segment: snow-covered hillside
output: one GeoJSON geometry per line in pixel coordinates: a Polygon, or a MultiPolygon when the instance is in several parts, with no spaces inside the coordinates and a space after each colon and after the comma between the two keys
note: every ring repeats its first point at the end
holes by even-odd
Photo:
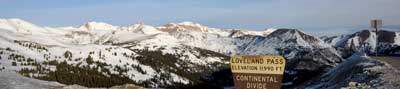
{"type": "Polygon", "coordinates": [[[18,74],[12,71],[1,71],[0,74],[0,79],[1,79],[0,83],[0,87],[3,89],[46,89],[53,88],[61,86],[65,86],[64,85],[56,82],[51,82],[35,79],[25,77],[18,74]]]}
{"type": "Polygon", "coordinates": [[[346,37],[350,37],[349,36],[344,34],[345,35],[331,36],[324,36],[320,37],[324,42],[330,45],[335,46],[336,46],[337,43],[342,43],[338,41],[340,41],[346,37]]]}
{"type": "MultiPolygon", "coordinates": [[[[0,87],[3,89],[92,89],[83,86],[77,85],[67,85],[61,84],[57,82],[52,82],[35,79],[26,77],[19,74],[13,71],[1,71],[0,74],[0,79],[3,81],[0,81],[0,87]]],[[[119,85],[108,88],[93,88],[96,89],[145,89],[145,88],[132,84],[126,84],[122,85],[119,85]]]]}
{"type": "Polygon", "coordinates": [[[201,74],[216,71],[226,65],[228,57],[222,54],[208,50],[195,47],[187,46],[174,37],[151,26],[140,24],[124,27],[110,25],[105,23],[93,22],[89,22],[83,25],[79,28],[62,28],[40,27],[19,19],[2,19],[0,25],[0,68],[5,71],[17,71],[21,74],[26,76],[68,84],[79,84],[91,87],[106,87],[128,83],[133,83],[148,87],[166,87],[180,84],[187,85],[194,84],[200,81],[196,78],[201,74]],[[78,76],[85,76],[82,73],[87,73],[98,76],[97,78],[89,77],[84,77],[85,81],[76,81],[61,79],[58,76],[68,77],[73,75],[79,78],[78,76]],[[114,82],[103,85],[92,83],[107,83],[102,81],[109,81],[114,82]],[[64,70],[75,72],[83,72],[77,73],[64,72],[64,70]],[[98,81],[90,81],[95,78],[98,81]]]}

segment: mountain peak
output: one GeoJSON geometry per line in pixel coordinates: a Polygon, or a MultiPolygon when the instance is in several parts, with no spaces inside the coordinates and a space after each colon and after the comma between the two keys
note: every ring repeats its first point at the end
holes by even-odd
{"type": "Polygon", "coordinates": [[[11,18],[9,19],[0,19],[2,20],[6,20],[14,22],[18,22],[25,23],[30,23],[26,21],[18,18],[11,18]]]}
{"type": "Polygon", "coordinates": [[[238,37],[247,35],[252,36],[266,36],[275,31],[277,29],[269,28],[267,29],[266,29],[263,31],[258,31],[244,30],[232,30],[232,34],[231,32],[230,37],[238,37]]]}
{"type": "Polygon", "coordinates": [[[210,29],[206,26],[200,25],[202,24],[186,21],[185,22],[177,23],[169,23],[165,25],[158,27],[158,29],[159,29],[166,32],[170,32],[189,31],[187,30],[192,31],[208,32],[209,32],[208,29],[210,29]]]}
{"type": "Polygon", "coordinates": [[[293,39],[297,41],[305,41],[303,42],[308,43],[312,44],[309,46],[315,46],[319,45],[320,42],[323,42],[321,41],[317,38],[308,34],[307,34],[300,30],[296,29],[292,29],[280,28],[282,29],[278,29],[274,31],[269,35],[266,37],[271,38],[288,39],[293,39]]]}
{"type": "Polygon", "coordinates": [[[17,18],[13,18],[9,19],[0,19],[0,23],[3,23],[4,25],[4,23],[17,25],[30,26],[35,26],[35,25],[27,21],[17,18]]]}
{"type": "MultiPolygon", "coordinates": [[[[305,36],[309,37],[313,37],[310,35],[309,35],[302,31],[297,29],[291,29],[285,28],[281,28],[279,29],[273,30],[273,31],[270,36],[279,36],[283,34],[297,34],[303,37],[305,36]]],[[[268,31],[267,29],[266,31],[268,31]]]]}
{"type": "Polygon", "coordinates": [[[370,30],[366,29],[367,30],[362,30],[350,35],[350,38],[354,38],[351,40],[357,40],[359,42],[363,43],[376,44],[376,40],[377,41],[385,43],[397,43],[395,39],[396,38],[396,34],[398,34],[398,33],[391,31],[384,30],[380,30],[379,29],[378,34],[376,37],[376,32],[374,30],[370,30]],[[378,40],[375,38],[378,37],[378,40]]]}
{"type": "Polygon", "coordinates": [[[137,33],[150,34],[152,34],[165,33],[163,32],[158,29],[154,27],[149,25],[145,25],[143,22],[139,22],[141,23],[134,24],[127,27],[126,30],[131,31],[137,33]]]}
{"type": "Polygon", "coordinates": [[[1,29],[5,29],[21,33],[30,34],[34,34],[43,32],[42,28],[38,26],[27,21],[25,21],[21,19],[16,18],[12,18],[10,19],[0,19],[0,27],[1,29]]]}
{"type": "Polygon", "coordinates": [[[92,22],[87,22],[79,27],[80,29],[95,30],[116,30],[117,28],[117,27],[107,23],[103,22],[99,22],[91,21],[92,22]]]}
{"type": "Polygon", "coordinates": [[[187,21],[183,21],[185,22],[176,23],[179,25],[192,26],[201,27],[204,26],[198,23],[187,21]]]}
{"type": "Polygon", "coordinates": [[[272,28],[266,28],[266,30],[265,28],[263,32],[272,32],[278,29],[272,28]]]}
{"type": "Polygon", "coordinates": [[[293,29],[283,28],[279,28],[281,29],[276,29],[276,31],[274,31],[275,34],[280,33],[281,34],[289,32],[292,33],[298,32],[303,33],[305,33],[297,29],[293,29]]]}

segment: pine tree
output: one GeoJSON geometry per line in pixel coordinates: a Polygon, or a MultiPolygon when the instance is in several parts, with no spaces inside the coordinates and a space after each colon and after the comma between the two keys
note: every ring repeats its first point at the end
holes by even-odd
{"type": "Polygon", "coordinates": [[[17,63],[16,62],[12,62],[12,66],[17,66],[17,63]]]}

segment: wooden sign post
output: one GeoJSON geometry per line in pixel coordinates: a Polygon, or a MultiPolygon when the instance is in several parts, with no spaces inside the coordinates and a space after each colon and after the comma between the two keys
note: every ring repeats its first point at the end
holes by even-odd
{"type": "Polygon", "coordinates": [[[280,89],[283,77],[284,70],[285,64],[285,59],[281,56],[248,56],[242,55],[244,56],[233,56],[230,61],[231,63],[231,69],[233,74],[233,78],[235,86],[236,89],[280,89]]]}
{"type": "MultiPolygon", "coordinates": [[[[379,42],[378,39],[379,41],[378,36],[378,28],[381,28],[382,26],[382,20],[378,19],[374,19],[376,20],[371,20],[371,26],[374,30],[375,28],[376,40],[376,45],[379,45],[379,42]]],[[[375,49],[375,56],[377,56],[378,52],[377,46],[375,49]]]]}
{"type": "Polygon", "coordinates": [[[374,28],[381,28],[382,26],[382,20],[378,19],[374,19],[376,20],[371,20],[371,27],[374,28]]]}

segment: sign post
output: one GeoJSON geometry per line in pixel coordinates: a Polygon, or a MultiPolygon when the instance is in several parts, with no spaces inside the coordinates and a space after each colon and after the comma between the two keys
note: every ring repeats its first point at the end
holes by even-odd
{"type": "Polygon", "coordinates": [[[378,19],[374,19],[376,20],[371,20],[371,26],[372,28],[376,28],[376,32],[377,30],[377,28],[381,28],[382,26],[382,20],[378,19]]]}
{"type": "Polygon", "coordinates": [[[233,78],[235,86],[236,89],[280,89],[283,77],[284,70],[285,64],[285,59],[281,56],[255,56],[242,55],[238,56],[233,56],[230,61],[231,63],[231,69],[233,74],[233,78]]]}
{"type": "MultiPolygon", "coordinates": [[[[382,20],[378,19],[374,19],[376,20],[371,20],[371,27],[375,29],[376,39],[376,46],[377,46],[380,45],[377,43],[379,43],[378,39],[379,41],[378,36],[378,28],[381,28],[382,26],[382,20]]],[[[375,49],[375,56],[377,56],[377,53],[378,51],[377,47],[375,49]]]]}

